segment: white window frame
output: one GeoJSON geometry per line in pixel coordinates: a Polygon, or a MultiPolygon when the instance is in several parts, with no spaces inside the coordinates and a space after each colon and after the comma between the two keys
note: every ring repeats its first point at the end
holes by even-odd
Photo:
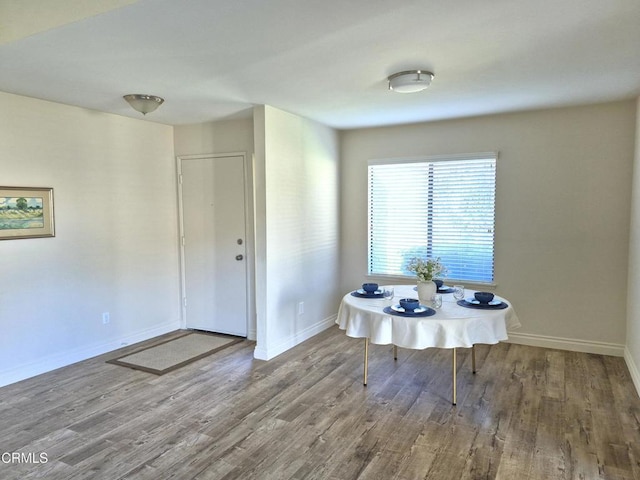
{"type": "MultiPolygon", "coordinates": [[[[478,279],[466,278],[457,278],[448,274],[446,278],[448,283],[455,281],[468,284],[495,285],[495,221],[496,201],[498,152],[479,152],[477,153],[428,156],[405,158],[377,159],[368,161],[367,174],[367,184],[368,188],[367,201],[368,228],[367,237],[368,246],[367,253],[367,271],[369,276],[378,278],[407,280],[416,278],[411,275],[386,272],[380,272],[372,271],[372,237],[371,176],[371,167],[378,165],[388,165],[418,163],[428,164],[438,162],[481,160],[493,160],[495,167],[493,181],[493,202],[491,234],[491,265],[490,270],[491,278],[478,279]]],[[[398,215],[398,221],[399,229],[402,223],[407,220],[398,215]]],[[[397,188],[402,189],[401,184],[397,188]]],[[[445,266],[447,261],[443,259],[445,266]]]]}

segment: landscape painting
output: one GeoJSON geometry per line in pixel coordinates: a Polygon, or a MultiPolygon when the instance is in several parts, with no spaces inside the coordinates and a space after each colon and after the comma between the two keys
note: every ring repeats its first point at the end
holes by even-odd
{"type": "Polygon", "coordinates": [[[53,205],[53,188],[15,187],[0,187],[0,240],[54,236],[53,205]]]}

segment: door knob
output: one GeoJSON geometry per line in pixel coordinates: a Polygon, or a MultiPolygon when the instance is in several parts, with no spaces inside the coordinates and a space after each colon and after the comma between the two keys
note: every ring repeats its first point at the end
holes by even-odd
{"type": "Polygon", "coordinates": [[[244,260],[243,259],[243,255],[241,254],[237,255],[236,255],[235,259],[238,261],[244,260]]]}

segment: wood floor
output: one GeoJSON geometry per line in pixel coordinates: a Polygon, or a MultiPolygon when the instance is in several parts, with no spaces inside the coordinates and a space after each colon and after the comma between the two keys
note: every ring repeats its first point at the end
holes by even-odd
{"type": "Polygon", "coordinates": [[[504,344],[477,347],[478,374],[471,374],[469,350],[458,350],[458,406],[451,406],[451,351],[434,349],[415,351],[399,349],[398,361],[393,361],[392,346],[370,346],[368,387],[362,385],[363,340],[349,339],[336,326],[269,362],[253,360],[254,343],[245,341],[161,377],[104,362],[128,349],[98,357],[0,389],[0,476],[1,480],[34,478],[74,480],[301,479],[404,479],[640,479],[640,402],[622,358],[504,344]],[[47,463],[7,463],[8,454],[17,452],[32,460],[45,452],[47,463]]]}

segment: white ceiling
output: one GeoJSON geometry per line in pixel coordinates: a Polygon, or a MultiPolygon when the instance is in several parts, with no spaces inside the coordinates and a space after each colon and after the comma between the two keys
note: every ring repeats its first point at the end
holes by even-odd
{"type": "Polygon", "coordinates": [[[521,110],[602,102],[640,96],[640,0],[104,0],[0,0],[0,91],[139,118],[121,96],[132,92],[163,96],[167,101],[146,119],[176,126],[234,117],[249,113],[254,104],[267,104],[341,129],[435,120],[521,110]],[[387,90],[387,76],[400,70],[427,68],[436,74],[430,89],[416,94],[400,94],[387,90]]]}

